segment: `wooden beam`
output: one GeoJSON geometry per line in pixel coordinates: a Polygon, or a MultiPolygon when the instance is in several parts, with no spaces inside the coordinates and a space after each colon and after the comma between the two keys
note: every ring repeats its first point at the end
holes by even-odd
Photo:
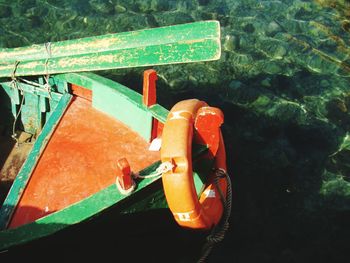
{"type": "Polygon", "coordinates": [[[84,71],[92,71],[147,66],[215,60],[219,59],[221,54],[220,33],[220,24],[216,21],[204,21],[172,26],[128,32],[93,37],[25,47],[9,49],[0,49],[0,77],[10,77],[15,73],[16,76],[53,74],[60,73],[84,71]]]}

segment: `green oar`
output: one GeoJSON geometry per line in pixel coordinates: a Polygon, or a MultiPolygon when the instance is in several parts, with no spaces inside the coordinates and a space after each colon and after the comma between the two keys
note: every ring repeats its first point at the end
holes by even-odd
{"type": "Polygon", "coordinates": [[[145,66],[215,60],[220,58],[221,51],[220,40],[220,24],[216,21],[204,21],[198,22],[157,28],[99,36],[32,46],[8,49],[0,49],[0,77],[10,77],[15,73],[16,76],[51,74],[59,73],[83,71],[91,71],[145,66]]]}

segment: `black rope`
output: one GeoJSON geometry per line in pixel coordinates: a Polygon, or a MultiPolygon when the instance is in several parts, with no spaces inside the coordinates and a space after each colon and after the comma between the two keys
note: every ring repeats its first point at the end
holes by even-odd
{"type": "Polygon", "coordinates": [[[229,220],[231,212],[232,202],[232,194],[231,181],[229,176],[225,170],[221,169],[216,169],[215,174],[214,183],[219,193],[224,209],[223,216],[218,224],[214,226],[210,234],[206,239],[206,243],[204,245],[202,249],[202,254],[200,258],[196,263],[204,263],[207,258],[215,245],[223,240],[225,236],[225,234],[229,227],[229,220]],[[224,195],[219,185],[219,180],[226,177],[227,183],[227,198],[225,199],[224,195]]]}

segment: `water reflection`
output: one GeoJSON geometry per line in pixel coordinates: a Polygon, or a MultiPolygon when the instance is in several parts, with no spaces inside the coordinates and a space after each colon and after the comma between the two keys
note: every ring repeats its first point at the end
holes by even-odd
{"type": "MultiPolygon", "coordinates": [[[[344,245],[349,243],[350,231],[341,218],[349,219],[350,201],[350,120],[349,57],[350,43],[349,2],[345,0],[323,0],[309,1],[293,0],[269,1],[247,0],[180,0],[176,1],[156,0],[73,0],[36,0],[24,1],[14,0],[0,2],[0,47],[12,47],[118,32],[210,19],[219,20],[222,28],[222,42],[223,50],[221,59],[214,62],[155,67],[159,74],[158,89],[160,103],[169,108],[178,100],[191,97],[197,97],[223,109],[225,114],[224,133],[227,147],[229,167],[233,177],[235,200],[232,227],[225,242],[219,250],[213,250],[213,262],[234,258],[236,262],[306,262],[310,259],[335,262],[350,257],[344,245]]],[[[144,68],[99,72],[133,88],[141,87],[141,72],[144,68]]]]}

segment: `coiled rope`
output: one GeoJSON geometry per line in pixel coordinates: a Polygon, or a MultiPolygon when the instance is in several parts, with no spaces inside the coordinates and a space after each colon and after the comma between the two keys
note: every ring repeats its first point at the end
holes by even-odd
{"type": "Polygon", "coordinates": [[[214,226],[210,234],[206,239],[206,243],[204,245],[202,249],[202,254],[197,263],[201,263],[205,261],[209,255],[215,245],[220,242],[224,239],[225,234],[229,227],[229,219],[231,214],[232,202],[232,193],[231,182],[230,178],[228,174],[225,170],[221,169],[216,169],[215,174],[214,183],[219,193],[224,209],[223,217],[218,224],[214,226]],[[219,180],[222,178],[226,178],[227,182],[227,198],[225,199],[224,195],[219,185],[219,180]]]}

